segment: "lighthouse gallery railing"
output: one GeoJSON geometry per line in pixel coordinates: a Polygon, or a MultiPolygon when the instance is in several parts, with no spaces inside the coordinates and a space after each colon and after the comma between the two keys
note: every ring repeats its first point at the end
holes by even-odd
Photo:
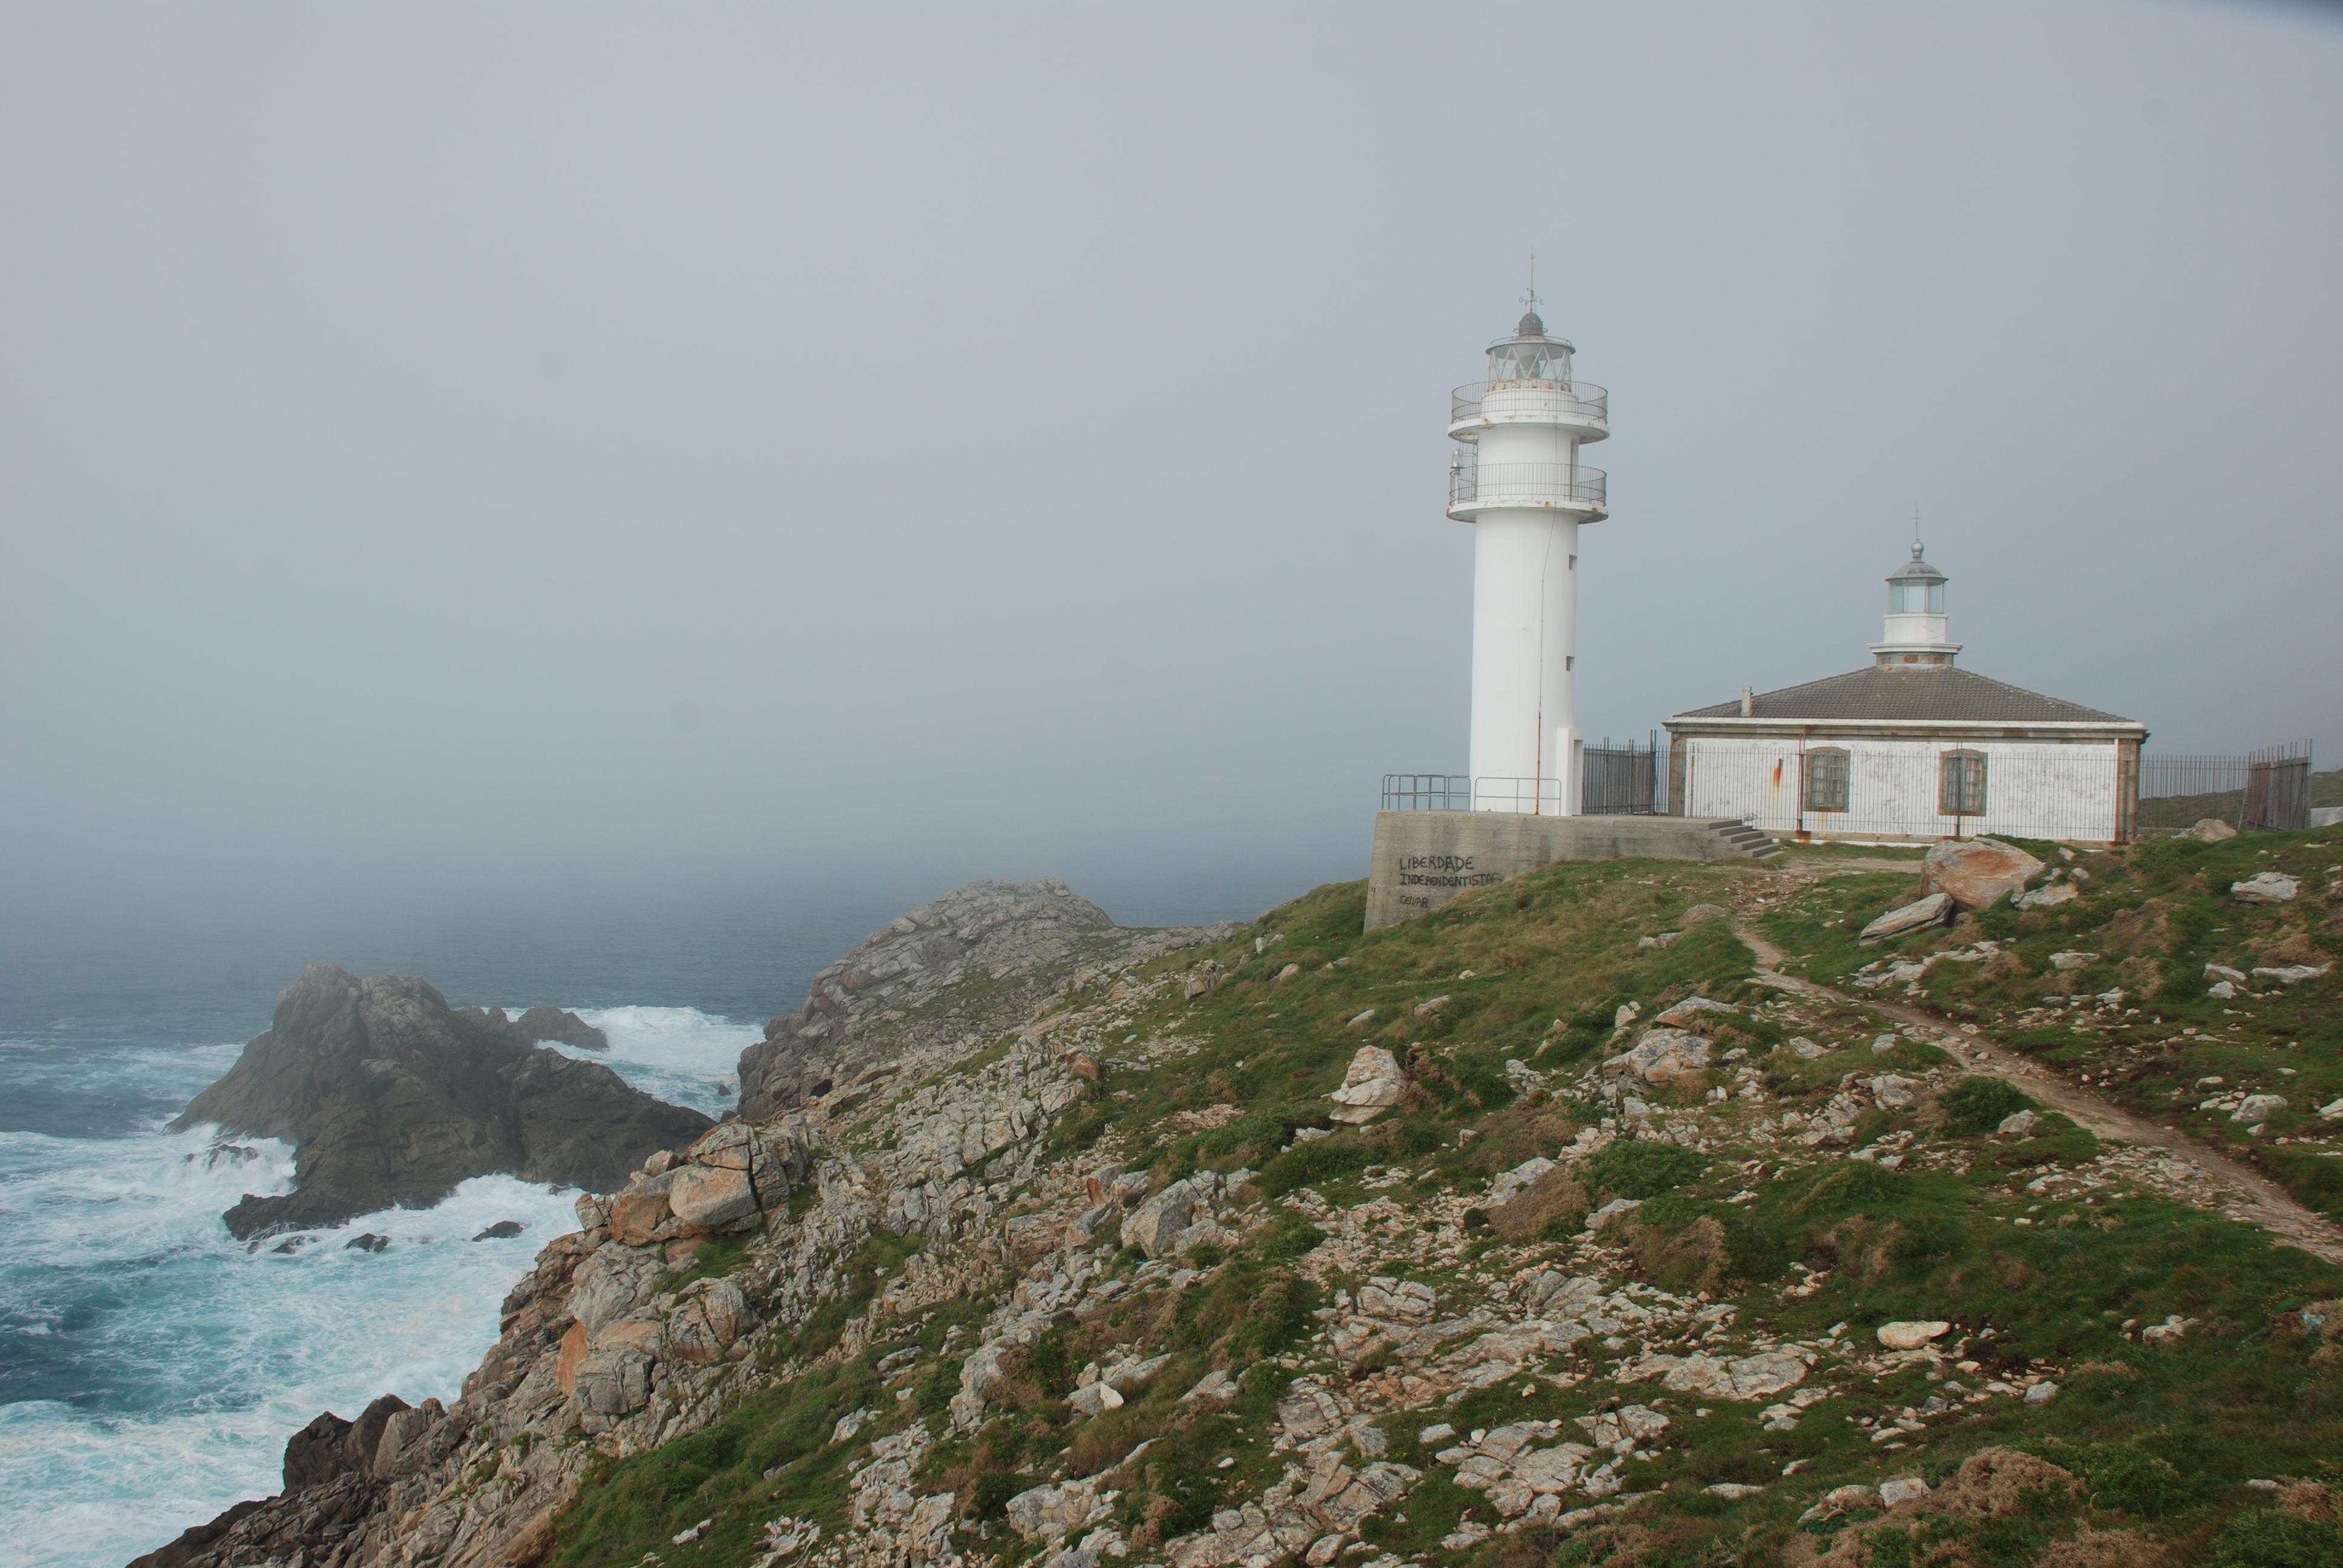
{"type": "Polygon", "coordinates": [[[1483,418],[1484,402],[1493,389],[1500,391],[1505,402],[1502,416],[1541,415],[1564,421],[1607,424],[1607,389],[1588,383],[1545,383],[1518,381],[1467,384],[1452,391],[1451,425],[1483,418]]]}
{"type": "Polygon", "coordinates": [[[1483,465],[1469,459],[1449,469],[1449,507],[1516,505],[1527,508],[1548,506],[1590,506],[1599,508],[1607,506],[1607,477],[1604,470],[1570,464],[1539,463],[1505,463],[1483,465]]]}

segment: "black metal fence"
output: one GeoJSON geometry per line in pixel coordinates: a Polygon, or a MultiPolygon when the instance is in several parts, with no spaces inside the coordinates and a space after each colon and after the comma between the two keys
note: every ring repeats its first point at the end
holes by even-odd
{"type": "Polygon", "coordinates": [[[1607,737],[1600,746],[1588,745],[1584,748],[1582,811],[1585,814],[1652,814],[1664,808],[1662,793],[1665,771],[1655,734],[1642,747],[1631,740],[1614,745],[1607,737]]]}
{"type": "Polygon", "coordinates": [[[2244,829],[2293,830],[2308,827],[2312,744],[2307,739],[2234,756],[2202,755],[2142,756],[2140,763],[2140,822],[2147,829],[2177,829],[2205,819],[2218,819],[2244,829]]]}

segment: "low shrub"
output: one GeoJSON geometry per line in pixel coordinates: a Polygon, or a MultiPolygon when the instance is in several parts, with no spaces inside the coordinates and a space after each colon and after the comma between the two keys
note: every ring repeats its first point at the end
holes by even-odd
{"type": "Polygon", "coordinates": [[[1583,1165],[1584,1184],[1594,1192],[1614,1198],[1649,1199],[1697,1179],[1706,1170],[1707,1161],[1695,1152],[1674,1144],[1641,1140],[1619,1140],[1601,1150],[1583,1165]]]}
{"type": "Polygon", "coordinates": [[[1378,1151],[1351,1138],[1332,1138],[1298,1143],[1285,1150],[1268,1161],[1252,1183],[1266,1196],[1274,1197],[1357,1171],[1377,1162],[1378,1151]]]}
{"type": "Polygon", "coordinates": [[[2234,1516],[2216,1542],[2209,1562],[2217,1568],[2328,1568],[2343,1560],[2343,1531],[2335,1524],[2301,1519],[2271,1509],[2249,1509],[2234,1516]]]}
{"type": "Polygon", "coordinates": [[[992,1470],[979,1475],[974,1482],[970,1494],[970,1506],[979,1521],[988,1522],[1003,1517],[1008,1501],[1025,1489],[1025,1483],[1015,1474],[992,1470]]]}
{"type": "Polygon", "coordinates": [[[2016,1088],[2000,1078],[1974,1075],[1966,1077],[1939,1095],[1938,1103],[1946,1117],[1946,1131],[1953,1136],[1970,1137],[1992,1133],[2006,1118],[2033,1107],[2033,1101],[2016,1088]]]}

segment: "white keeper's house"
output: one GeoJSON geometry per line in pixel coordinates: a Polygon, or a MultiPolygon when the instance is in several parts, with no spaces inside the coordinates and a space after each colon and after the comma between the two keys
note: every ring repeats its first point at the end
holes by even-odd
{"type": "Polygon", "coordinates": [[[2007,684],[1957,668],[1946,611],[1946,576],[1926,561],[1916,538],[1909,560],[1889,578],[1885,634],[1863,668],[1762,694],[1745,687],[1739,699],[1670,717],[1670,810],[1681,816],[1742,819],[1771,835],[1801,838],[1921,841],[1988,834],[2097,843],[2127,841],[2137,823],[2140,749],[2148,731],[2136,720],[2007,684]]]}

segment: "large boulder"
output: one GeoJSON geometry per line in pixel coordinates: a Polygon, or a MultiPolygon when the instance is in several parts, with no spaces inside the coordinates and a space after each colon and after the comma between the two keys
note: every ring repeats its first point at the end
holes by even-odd
{"type": "Polygon", "coordinates": [[[394,1394],[386,1393],[377,1397],[367,1405],[344,1436],[348,1465],[355,1473],[367,1474],[372,1472],[378,1448],[392,1421],[411,1408],[404,1400],[394,1394]]]}
{"type": "Polygon", "coordinates": [[[296,1143],[298,1189],[288,1195],[246,1197],[226,1214],[231,1231],[243,1238],[296,1227],[327,1226],[389,1206],[428,1207],[471,1176],[498,1173],[610,1192],[652,1153],[689,1143],[712,1124],[702,1113],[663,1102],[629,1086],[608,1068],[529,1044],[497,1014],[452,1009],[425,980],[394,975],[360,980],[332,965],[317,964],[279,995],[272,1029],[251,1041],[229,1072],[193,1100],[174,1128],[212,1123],[227,1132],[283,1139],[296,1143]]]}
{"type": "Polygon", "coordinates": [[[1875,1331],[1875,1336],[1881,1346],[1893,1351],[1916,1351],[1949,1332],[1953,1326],[1949,1322],[1938,1320],[1900,1320],[1881,1324],[1875,1331]]]}
{"type": "Polygon", "coordinates": [[[385,1480],[416,1468],[427,1455],[427,1443],[434,1428],[445,1418],[439,1402],[433,1398],[418,1407],[400,1409],[390,1414],[375,1446],[371,1462],[372,1474],[385,1480]]]}
{"type": "Polygon", "coordinates": [[[751,1323],[751,1312],[744,1293],[728,1279],[701,1280],[686,1288],[677,1309],[664,1325],[668,1354],[675,1361],[691,1364],[710,1364],[725,1358],[751,1323]]]}
{"type": "Polygon", "coordinates": [[[605,1246],[595,1251],[577,1268],[568,1308],[588,1338],[631,1313],[650,1299],[662,1264],[658,1255],[624,1246],[605,1246]]]}
{"type": "Polygon", "coordinates": [[[577,1362],[572,1396],[585,1417],[588,1431],[605,1431],[610,1423],[645,1407],[650,1400],[653,1357],[633,1343],[620,1343],[588,1351],[577,1362]]]}
{"type": "Polygon", "coordinates": [[[1956,907],[1950,894],[1935,891],[1913,902],[1887,911],[1868,923],[1859,934],[1859,945],[1867,946],[1951,921],[1956,907]]]}
{"type": "Polygon", "coordinates": [[[2298,895],[2298,884],[2296,879],[2279,872],[2267,871],[2231,885],[2231,895],[2237,902],[2248,904],[2277,904],[2293,900],[2298,895]]]}
{"type": "Polygon", "coordinates": [[[669,1201],[666,1180],[654,1187],[643,1186],[616,1194],[609,1201],[609,1227],[611,1239],[628,1248],[644,1247],[677,1236],[680,1230],[669,1201]]]}
{"type": "MultiPolygon", "coordinates": [[[[759,1192],[746,1171],[692,1165],[675,1170],[666,1193],[668,1204],[676,1218],[693,1229],[716,1231],[752,1226],[762,1220],[763,1207],[759,1192]]],[[[778,1190],[784,1197],[788,1190],[784,1182],[778,1190]]]]}
{"type": "Polygon", "coordinates": [[[1141,1205],[1122,1221],[1118,1237],[1125,1246],[1136,1245],[1151,1259],[1165,1256],[1175,1251],[1180,1234],[1190,1227],[1201,1210],[1208,1212],[1206,1197],[1192,1180],[1172,1183],[1141,1205]]]}
{"type": "Polygon", "coordinates": [[[283,1459],[284,1491],[290,1493],[333,1479],[351,1469],[347,1439],[354,1423],[326,1411],[287,1440],[283,1459]]]}
{"type": "Polygon", "coordinates": [[[1390,1050],[1378,1047],[1363,1047],[1355,1051],[1342,1087],[1327,1096],[1338,1104],[1329,1119],[1345,1124],[1364,1125],[1401,1101],[1406,1087],[1405,1074],[1390,1050]]]}
{"type": "Polygon", "coordinates": [[[2046,869],[2042,861],[2017,847],[1995,839],[1984,838],[1941,842],[1929,849],[1922,866],[1922,890],[1924,893],[1945,892],[1964,910],[1980,910],[2019,890],[2046,869]]]}
{"type": "Polygon", "coordinates": [[[1663,1085],[1698,1074],[1707,1068],[1712,1049],[1709,1041],[1699,1036],[1670,1028],[1656,1027],[1646,1030],[1629,1050],[1605,1060],[1604,1073],[1614,1078],[1635,1077],[1652,1085],[1663,1085]]]}

